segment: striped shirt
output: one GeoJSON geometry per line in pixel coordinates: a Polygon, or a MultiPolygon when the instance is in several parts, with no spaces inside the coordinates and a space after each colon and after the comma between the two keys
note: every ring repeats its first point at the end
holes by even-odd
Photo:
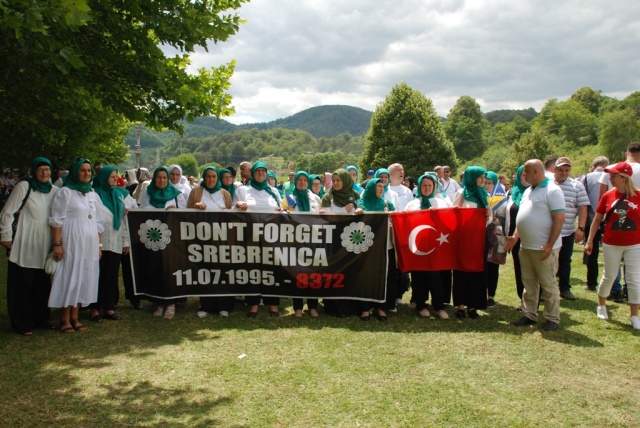
{"type": "Polygon", "coordinates": [[[584,186],[581,182],[571,178],[567,178],[563,183],[555,183],[560,187],[563,192],[565,200],[565,221],[562,228],[561,235],[563,237],[571,235],[575,232],[575,222],[578,212],[578,206],[590,206],[590,201],[584,186]]]}

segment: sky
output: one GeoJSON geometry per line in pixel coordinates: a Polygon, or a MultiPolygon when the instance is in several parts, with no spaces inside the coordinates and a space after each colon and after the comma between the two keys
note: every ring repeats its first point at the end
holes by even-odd
{"type": "Polygon", "coordinates": [[[580,87],[587,86],[620,100],[640,88],[640,0],[420,0],[254,0],[242,5],[238,12],[246,21],[227,42],[209,45],[209,53],[202,49],[191,55],[192,69],[217,66],[235,59],[237,63],[230,89],[236,113],[225,119],[235,124],[265,122],[290,116],[308,108],[321,105],[350,105],[373,111],[397,84],[404,82],[430,99],[438,115],[445,116],[463,94],[473,97],[485,112],[501,109],[523,109],[532,107],[539,111],[550,98],[565,100],[580,87]]]}

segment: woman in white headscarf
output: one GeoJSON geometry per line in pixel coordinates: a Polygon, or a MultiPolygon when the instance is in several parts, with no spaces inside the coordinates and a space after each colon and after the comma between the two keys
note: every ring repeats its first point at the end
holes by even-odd
{"type": "Polygon", "coordinates": [[[170,174],[169,178],[174,187],[181,191],[185,201],[188,201],[192,188],[189,184],[188,178],[184,177],[182,169],[178,164],[172,164],[168,168],[170,174]]]}
{"type": "Polygon", "coordinates": [[[150,183],[151,179],[151,175],[148,169],[141,166],[138,170],[138,181],[139,183],[132,195],[140,207],[142,204],[142,197],[146,192],[147,188],[150,183]]]}

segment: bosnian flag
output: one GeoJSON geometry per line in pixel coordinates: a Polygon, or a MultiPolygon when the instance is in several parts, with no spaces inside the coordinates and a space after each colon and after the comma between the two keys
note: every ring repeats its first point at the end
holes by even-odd
{"type": "Polygon", "coordinates": [[[391,213],[398,268],[404,273],[414,271],[458,270],[472,272],[484,271],[484,250],[486,230],[486,210],[477,208],[464,208],[456,207],[432,210],[422,210],[391,213]]]}
{"type": "Polygon", "coordinates": [[[297,204],[294,198],[285,191],[284,192],[285,197],[284,195],[282,202],[282,208],[287,210],[289,211],[293,211],[297,205],[297,204]]]}
{"type": "Polygon", "coordinates": [[[507,202],[507,193],[503,185],[498,182],[494,187],[493,191],[488,195],[488,199],[489,205],[494,213],[495,213],[498,208],[503,204],[507,202]]]}

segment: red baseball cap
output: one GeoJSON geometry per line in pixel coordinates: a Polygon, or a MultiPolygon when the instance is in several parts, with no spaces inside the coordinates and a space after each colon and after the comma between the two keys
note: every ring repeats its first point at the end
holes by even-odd
{"type": "Polygon", "coordinates": [[[621,174],[625,175],[629,177],[633,175],[633,171],[631,165],[626,162],[622,161],[624,162],[619,162],[612,166],[610,166],[604,169],[604,173],[605,172],[612,174],[621,174]]]}

